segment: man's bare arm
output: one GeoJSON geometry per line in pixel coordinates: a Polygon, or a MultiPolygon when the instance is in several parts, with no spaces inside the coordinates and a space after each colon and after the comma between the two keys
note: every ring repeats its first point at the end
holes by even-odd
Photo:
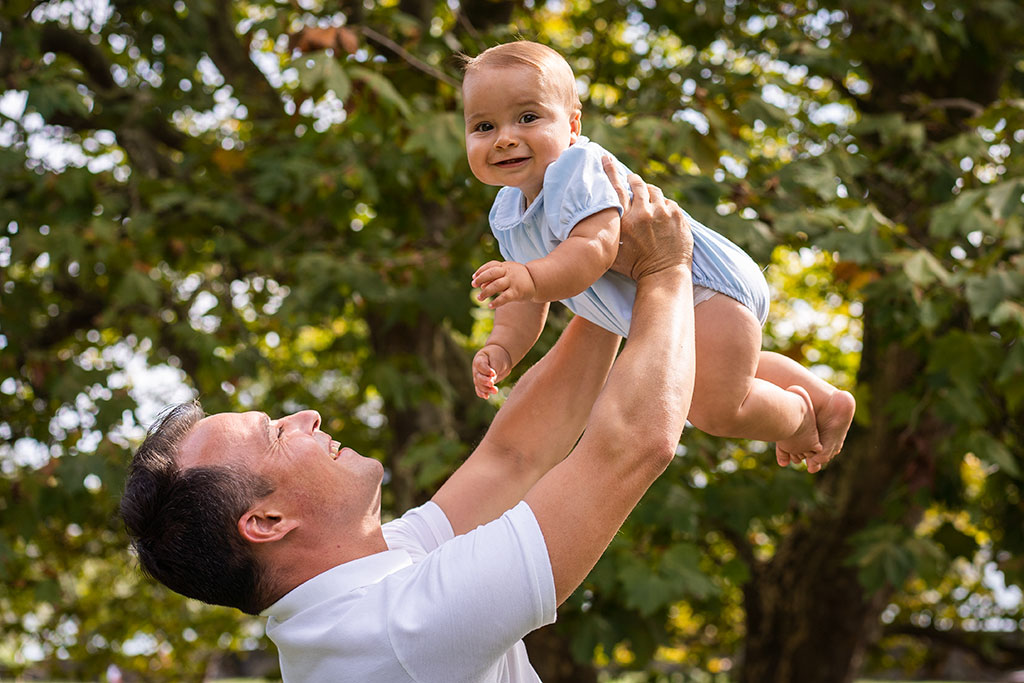
{"type": "Polygon", "coordinates": [[[544,534],[550,557],[558,603],[564,601],[588,574],[630,511],[672,458],[690,405],[694,373],[693,311],[690,265],[693,244],[680,209],[657,194],[652,200],[646,186],[631,176],[634,201],[646,205],[651,213],[646,243],[638,247],[636,264],[631,268],[638,280],[630,337],[592,411],[584,436],[570,455],[543,477],[525,496],[544,534]]]}
{"type": "Polygon", "coordinates": [[[519,502],[539,478],[566,455],[580,436],[594,400],[603,385],[621,338],[577,316],[571,322],[554,347],[519,380],[479,446],[431,499],[442,508],[458,535],[496,518],[519,502]]]}

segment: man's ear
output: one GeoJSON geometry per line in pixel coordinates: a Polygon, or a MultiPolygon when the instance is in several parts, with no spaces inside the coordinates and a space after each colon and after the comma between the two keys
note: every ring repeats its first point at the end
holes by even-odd
{"type": "Polygon", "coordinates": [[[569,123],[570,121],[570,144],[574,144],[581,133],[581,110],[576,110],[571,113],[569,123]]]}
{"type": "Polygon", "coordinates": [[[279,511],[268,509],[256,508],[248,511],[239,518],[238,529],[243,538],[252,543],[262,543],[275,541],[283,539],[287,534],[299,525],[298,520],[286,518],[279,511]]]}

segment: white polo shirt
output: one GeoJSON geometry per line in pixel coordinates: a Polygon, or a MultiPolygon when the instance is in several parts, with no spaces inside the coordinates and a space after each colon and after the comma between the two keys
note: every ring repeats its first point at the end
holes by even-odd
{"type": "Polygon", "coordinates": [[[266,632],[278,647],[284,681],[298,683],[532,683],[541,681],[529,663],[521,638],[527,633],[556,619],[556,602],[552,572],[544,539],[531,509],[524,501],[495,521],[456,538],[442,509],[431,501],[382,527],[389,550],[342,564],[299,585],[262,613],[269,618],[266,632]]]}

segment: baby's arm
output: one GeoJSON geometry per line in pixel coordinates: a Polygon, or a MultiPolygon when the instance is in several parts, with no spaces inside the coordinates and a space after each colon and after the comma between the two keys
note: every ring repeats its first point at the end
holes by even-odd
{"type": "Polygon", "coordinates": [[[516,302],[495,311],[494,325],[486,343],[475,356],[472,363],[474,383],[477,395],[484,399],[498,392],[494,384],[506,378],[513,367],[520,362],[539,337],[545,323],[549,305],[548,303],[516,302]]]}
{"type": "Polygon", "coordinates": [[[489,304],[491,308],[498,308],[510,302],[548,302],[562,300],[581,293],[610,268],[616,257],[619,238],[619,215],[616,209],[608,208],[586,218],[576,224],[569,236],[546,256],[525,263],[491,261],[480,267],[473,277],[473,285],[482,288],[477,300],[495,297],[489,304]]]}

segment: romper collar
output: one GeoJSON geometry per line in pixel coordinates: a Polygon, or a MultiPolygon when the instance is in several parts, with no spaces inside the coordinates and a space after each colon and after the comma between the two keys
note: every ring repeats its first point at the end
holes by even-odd
{"type": "MultiPolygon", "coordinates": [[[[523,193],[516,187],[503,187],[499,192],[492,207],[489,217],[492,229],[499,230],[507,230],[515,227],[532,216],[542,204],[544,192],[543,187],[533,203],[524,210],[525,199],[523,193]]],[[[583,146],[591,142],[586,136],[580,135],[573,146],[583,146]]],[[[550,167],[545,172],[545,177],[550,167]]]]}
{"type": "Polygon", "coordinates": [[[537,211],[543,200],[543,188],[530,206],[524,210],[525,197],[521,190],[515,187],[503,187],[499,192],[495,200],[490,213],[490,222],[493,229],[498,230],[509,230],[519,225],[537,211]]]}

